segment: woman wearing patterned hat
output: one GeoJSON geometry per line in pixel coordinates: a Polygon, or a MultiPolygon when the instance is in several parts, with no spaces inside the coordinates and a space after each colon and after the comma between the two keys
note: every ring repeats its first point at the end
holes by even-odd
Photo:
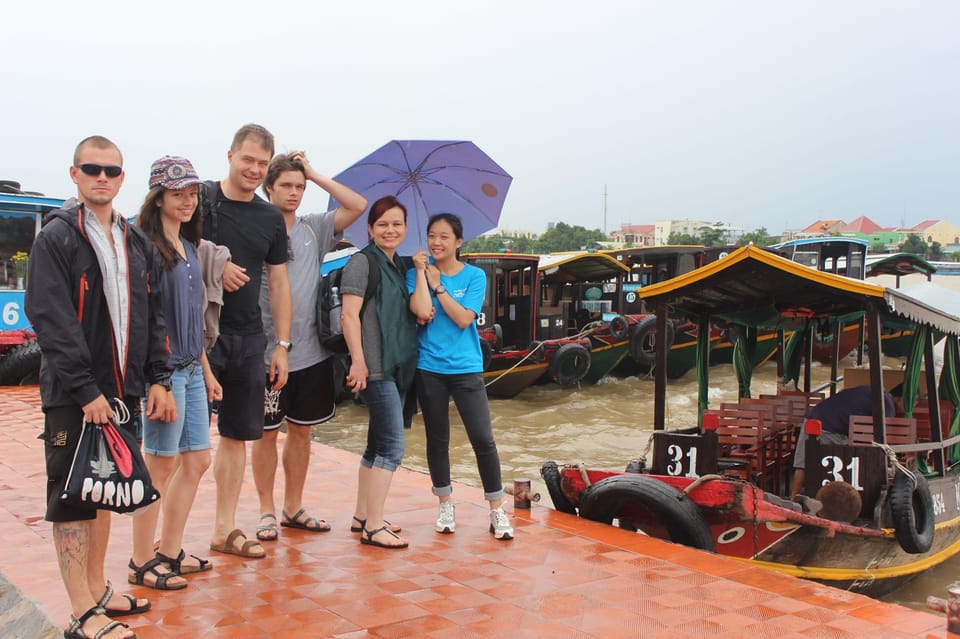
{"type": "Polygon", "coordinates": [[[162,496],[160,503],[151,505],[134,519],[134,546],[128,579],[132,583],[162,590],[178,590],[188,586],[182,575],[210,570],[211,563],[194,555],[187,557],[181,547],[186,521],[194,500],[201,477],[210,465],[210,447],[208,401],[220,400],[222,391],[208,364],[204,347],[204,280],[198,256],[202,222],[199,201],[199,179],[191,163],[185,158],[166,156],[152,163],[149,182],[150,189],[139,212],[137,224],[155,243],[162,259],[163,271],[161,282],[164,316],[169,337],[170,363],[173,370],[172,389],[177,405],[177,419],[170,423],[148,420],[144,422],[144,457],[152,479],[162,496]],[[159,513],[158,507],[164,509],[159,547],[152,546],[159,513]]]}

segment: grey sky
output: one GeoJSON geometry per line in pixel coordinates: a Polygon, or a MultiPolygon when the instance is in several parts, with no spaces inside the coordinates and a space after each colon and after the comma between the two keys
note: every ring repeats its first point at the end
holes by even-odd
{"type": "MultiPolygon", "coordinates": [[[[609,192],[606,227],[686,217],[778,232],[807,225],[819,217],[850,219],[865,214],[884,226],[941,217],[960,224],[958,105],[960,94],[959,2],[543,2],[539,1],[247,2],[140,3],[55,1],[7,3],[0,29],[0,178],[19,180],[25,188],[64,197],[74,193],[66,170],[77,141],[95,132],[113,138],[124,152],[127,177],[117,207],[131,215],[143,200],[150,162],[163,154],[186,155],[204,178],[223,178],[229,141],[239,125],[255,121],[274,131],[280,152],[304,148],[317,169],[332,176],[392,138],[471,139],[514,177],[500,226],[542,232],[550,220],[601,228],[604,184],[609,192]]],[[[323,210],[327,199],[314,187],[303,210],[323,210]]]]}

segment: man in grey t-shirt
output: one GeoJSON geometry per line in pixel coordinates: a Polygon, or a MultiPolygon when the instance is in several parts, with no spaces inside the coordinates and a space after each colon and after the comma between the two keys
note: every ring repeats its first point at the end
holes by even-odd
{"type": "MultiPolygon", "coordinates": [[[[252,462],[261,515],[256,538],[261,541],[275,541],[279,533],[278,525],[316,532],[329,532],[330,527],[325,521],[309,515],[302,503],[303,492],[310,453],[311,427],[329,420],[335,415],[334,371],[332,355],[319,343],[316,322],[316,305],[320,282],[320,265],[326,252],[334,247],[345,229],[362,215],[367,205],[365,198],[313,169],[302,151],[274,156],[264,181],[264,191],[271,202],[282,211],[288,234],[288,254],[287,269],[293,305],[288,361],[289,371],[288,382],[276,391],[268,380],[264,400],[264,436],[253,443],[252,462]],[[320,214],[297,216],[308,179],[342,203],[342,208],[320,214]],[[278,460],[276,440],[280,425],[285,419],[288,426],[283,452],[285,479],[283,508],[278,519],[273,493],[278,460]]],[[[260,302],[267,347],[264,361],[269,362],[276,344],[268,288],[261,286],[260,302]]]]}

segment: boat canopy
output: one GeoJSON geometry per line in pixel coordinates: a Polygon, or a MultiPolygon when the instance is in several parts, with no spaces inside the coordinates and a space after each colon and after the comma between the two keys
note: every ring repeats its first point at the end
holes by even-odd
{"type": "Polygon", "coordinates": [[[547,282],[564,281],[605,281],[621,275],[629,274],[630,268],[607,254],[594,252],[574,252],[545,255],[540,256],[539,263],[539,269],[542,279],[547,282]]]}
{"type": "Polygon", "coordinates": [[[919,256],[911,253],[896,253],[893,254],[868,255],[866,259],[866,277],[872,277],[881,275],[902,276],[919,273],[928,277],[937,271],[937,267],[919,256]]]}
{"type": "Polygon", "coordinates": [[[512,253],[502,252],[478,252],[476,253],[467,253],[461,254],[461,258],[470,263],[476,265],[488,264],[495,265],[504,271],[510,271],[522,268],[527,268],[538,265],[539,256],[531,254],[512,253]]]}
{"type": "Polygon", "coordinates": [[[57,198],[52,198],[38,195],[26,194],[12,194],[4,193],[0,195],[0,211],[5,212],[43,213],[61,206],[64,200],[57,198]]]}
{"type": "Polygon", "coordinates": [[[641,289],[638,294],[649,305],[668,304],[672,312],[701,317],[712,317],[744,325],[786,328],[803,325],[805,320],[834,318],[864,311],[874,304],[882,315],[891,315],[928,325],[945,334],[960,335],[960,308],[945,307],[953,298],[941,289],[939,295],[931,282],[905,290],[890,289],[842,276],[815,270],[756,247],[747,245],[726,257],[687,274],[641,289]]]}

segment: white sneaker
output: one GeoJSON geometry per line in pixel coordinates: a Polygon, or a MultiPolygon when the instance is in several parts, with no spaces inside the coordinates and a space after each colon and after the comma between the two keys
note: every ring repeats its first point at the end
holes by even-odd
{"type": "Polygon", "coordinates": [[[496,539],[505,540],[509,540],[513,538],[514,532],[513,528],[507,515],[501,506],[490,511],[490,526],[489,531],[493,534],[496,539]]]}
{"type": "Polygon", "coordinates": [[[440,503],[438,517],[435,526],[435,531],[439,533],[448,534],[454,533],[456,525],[455,518],[455,506],[453,500],[449,500],[440,503]]]}

